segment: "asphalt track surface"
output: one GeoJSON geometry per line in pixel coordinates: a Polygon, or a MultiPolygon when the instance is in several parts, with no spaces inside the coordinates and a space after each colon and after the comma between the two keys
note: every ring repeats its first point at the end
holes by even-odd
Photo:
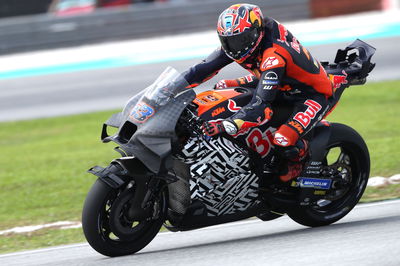
{"type": "MultiPolygon", "coordinates": [[[[192,59],[194,60],[175,61],[137,66],[91,70],[76,72],[64,73],[0,80],[0,121],[26,120],[34,118],[49,117],[112,109],[121,109],[131,96],[150,85],[165,68],[170,65],[174,67],[179,71],[183,71],[192,65],[200,61],[200,59],[192,59]]],[[[400,49],[396,46],[400,42],[400,37],[367,40],[367,42],[376,47],[377,52],[372,60],[378,64],[372,74],[369,81],[377,81],[395,79],[400,79],[400,49]]],[[[308,48],[317,59],[333,61],[337,49],[345,47],[348,43],[337,43],[328,45],[312,46],[308,48]]],[[[219,75],[203,85],[200,89],[211,88],[219,79],[234,78],[248,73],[236,64],[232,64],[221,71],[219,75]]]]}
{"type": "Polygon", "coordinates": [[[342,220],[329,226],[314,228],[310,228],[299,225],[286,216],[267,222],[254,219],[191,231],[174,233],[160,233],[146,248],[134,255],[115,258],[108,258],[97,253],[86,244],[78,244],[38,250],[0,255],[0,265],[55,265],[60,266],[83,265],[138,265],[142,266],[149,265],[161,266],[166,265],[253,265],[305,265],[309,266],[332,265],[347,265],[396,266],[400,265],[400,200],[359,205],[342,220]]]}

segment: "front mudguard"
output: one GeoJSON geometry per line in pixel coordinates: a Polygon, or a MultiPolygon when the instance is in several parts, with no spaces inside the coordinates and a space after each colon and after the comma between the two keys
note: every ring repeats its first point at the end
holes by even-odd
{"type": "Polygon", "coordinates": [[[140,221],[149,218],[152,210],[145,206],[153,192],[151,188],[155,185],[153,181],[157,182],[158,179],[153,178],[154,175],[141,161],[134,157],[122,157],[111,162],[110,165],[104,168],[96,166],[87,171],[97,176],[98,176],[100,180],[115,190],[124,191],[124,186],[129,190],[125,190],[125,192],[132,193],[133,197],[130,201],[130,207],[127,214],[129,219],[135,219],[140,221]],[[135,188],[130,192],[129,189],[133,187],[135,188]]]}
{"type": "Polygon", "coordinates": [[[123,158],[116,159],[111,162],[110,165],[105,168],[99,166],[95,166],[87,171],[97,176],[101,180],[108,185],[114,189],[117,189],[124,185],[127,182],[134,180],[137,184],[146,183],[153,174],[141,161],[134,157],[121,157],[123,158]]]}

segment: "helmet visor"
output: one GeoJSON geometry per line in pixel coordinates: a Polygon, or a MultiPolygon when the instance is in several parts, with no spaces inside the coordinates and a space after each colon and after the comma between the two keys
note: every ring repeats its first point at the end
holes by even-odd
{"type": "Polygon", "coordinates": [[[257,28],[253,28],[252,30],[243,32],[239,34],[228,36],[223,36],[219,35],[220,41],[222,45],[223,50],[227,53],[227,55],[236,60],[238,60],[248,54],[256,44],[259,37],[259,32],[257,28]]]}

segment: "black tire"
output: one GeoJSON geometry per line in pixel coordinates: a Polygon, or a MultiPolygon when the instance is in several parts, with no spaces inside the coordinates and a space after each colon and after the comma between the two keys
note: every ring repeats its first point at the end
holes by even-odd
{"type": "MultiPolygon", "coordinates": [[[[144,248],[156,235],[159,231],[164,221],[167,207],[167,201],[163,192],[157,203],[159,207],[158,215],[155,219],[137,222],[137,225],[126,223],[124,224],[129,235],[123,239],[116,237],[112,230],[113,226],[110,225],[111,209],[114,208],[113,203],[122,195],[127,195],[127,188],[113,189],[102,181],[99,178],[93,185],[86,198],[83,209],[82,216],[82,225],[84,234],[88,242],[95,250],[104,255],[112,257],[133,254],[144,248]]],[[[133,195],[134,191],[129,194],[133,195]]]]}
{"type": "Polygon", "coordinates": [[[287,213],[291,218],[298,223],[307,226],[314,227],[328,225],[339,220],[349,213],[359,201],[362,196],[367,185],[370,169],[370,159],[368,149],[362,137],[353,129],[345,125],[336,123],[331,123],[331,134],[327,145],[329,150],[336,148],[340,148],[340,154],[337,161],[329,167],[342,167],[346,177],[349,181],[350,185],[341,191],[338,191],[338,196],[332,195],[330,200],[326,200],[327,204],[322,206],[309,206],[300,208],[287,213]]]}

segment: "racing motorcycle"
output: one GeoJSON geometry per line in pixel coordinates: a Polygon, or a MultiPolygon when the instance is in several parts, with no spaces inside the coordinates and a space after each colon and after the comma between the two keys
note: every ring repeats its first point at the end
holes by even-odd
{"type": "MultiPolygon", "coordinates": [[[[304,137],[310,143],[310,153],[299,176],[288,183],[280,181],[277,172],[268,171],[275,157],[272,137],[278,126],[284,123],[292,112],[292,106],[280,103],[273,105],[274,116],[268,123],[237,136],[223,135],[212,137],[205,136],[200,127],[204,121],[222,119],[229,117],[250,101],[253,93],[252,89],[238,87],[221,90],[206,91],[196,94],[181,74],[169,66],[153,84],[130,99],[122,112],[113,115],[104,123],[101,136],[103,142],[115,142],[121,157],[114,160],[106,167],[95,166],[88,171],[98,177],[87,196],[83,208],[82,219],[83,231],[88,242],[98,252],[107,256],[121,256],[135,253],[144,248],[156,235],[162,226],[171,231],[185,231],[249,218],[255,216],[264,221],[275,219],[285,214],[298,223],[312,227],[328,225],[342,219],[357,204],[366,187],[370,170],[369,152],[363,139],[355,130],[346,125],[322,120],[304,137]],[[115,127],[116,134],[108,135],[109,127],[115,127]]],[[[334,108],[346,87],[363,84],[375,65],[370,61],[376,49],[358,39],[343,50],[339,49],[333,63],[321,62],[334,85],[334,95],[329,100],[329,109],[334,108]]],[[[310,111],[303,114],[311,116],[314,106],[310,104],[310,111]]]]}

